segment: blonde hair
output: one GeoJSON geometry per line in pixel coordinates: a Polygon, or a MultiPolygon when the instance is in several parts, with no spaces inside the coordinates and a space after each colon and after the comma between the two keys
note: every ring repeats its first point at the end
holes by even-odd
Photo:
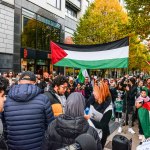
{"type": "Polygon", "coordinates": [[[106,98],[109,96],[111,96],[108,85],[106,83],[102,82],[98,85],[95,84],[94,87],[94,92],[97,96],[97,99],[94,100],[100,104],[104,102],[105,102],[106,98]]]}

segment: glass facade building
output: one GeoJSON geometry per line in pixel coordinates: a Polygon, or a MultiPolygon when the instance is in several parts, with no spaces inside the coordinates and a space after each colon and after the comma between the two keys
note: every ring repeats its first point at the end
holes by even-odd
{"type": "Polygon", "coordinates": [[[22,8],[22,16],[21,35],[21,71],[25,71],[29,70],[34,72],[37,73],[41,74],[46,71],[47,72],[51,71],[50,70],[50,64],[51,60],[50,55],[50,41],[59,42],[60,42],[61,24],[35,13],[26,9],[22,8]]]}

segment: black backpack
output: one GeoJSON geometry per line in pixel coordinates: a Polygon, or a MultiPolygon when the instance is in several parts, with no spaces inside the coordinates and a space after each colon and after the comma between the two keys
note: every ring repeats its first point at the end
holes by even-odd
{"type": "Polygon", "coordinates": [[[131,150],[132,144],[132,140],[128,140],[125,136],[121,135],[116,135],[113,137],[112,144],[112,150],[131,150]]]}

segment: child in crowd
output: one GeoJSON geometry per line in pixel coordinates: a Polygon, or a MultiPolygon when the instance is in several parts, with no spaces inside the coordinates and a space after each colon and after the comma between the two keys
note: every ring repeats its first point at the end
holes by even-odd
{"type": "Polygon", "coordinates": [[[115,107],[115,115],[116,117],[115,122],[120,122],[121,121],[122,113],[123,105],[123,101],[125,94],[125,92],[123,88],[120,84],[119,82],[116,88],[117,90],[117,97],[115,103],[114,101],[115,107]]]}
{"type": "MultiPolygon", "coordinates": [[[[149,101],[150,101],[150,99],[147,95],[147,91],[145,89],[141,89],[141,91],[140,96],[136,99],[135,104],[135,105],[137,109],[141,107],[142,107],[143,104],[149,101]]],[[[143,132],[140,121],[139,122],[139,139],[143,141],[144,139],[143,132]]]]}

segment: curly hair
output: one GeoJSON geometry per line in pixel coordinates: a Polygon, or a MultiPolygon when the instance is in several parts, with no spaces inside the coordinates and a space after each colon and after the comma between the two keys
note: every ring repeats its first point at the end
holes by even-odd
{"type": "Polygon", "coordinates": [[[52,83],[52,87],[63,85],[64,83],[68,83],[68,79],[64,76],[59,75],[55,78],[54,79],[52,83]]]}
{"type": "Polygon", "coordinates": [[[9,83],[7,79],[1,76],[0,77],[0,93],[2,91],[6,91],[7,87],[8,87],[9,83]]]}

